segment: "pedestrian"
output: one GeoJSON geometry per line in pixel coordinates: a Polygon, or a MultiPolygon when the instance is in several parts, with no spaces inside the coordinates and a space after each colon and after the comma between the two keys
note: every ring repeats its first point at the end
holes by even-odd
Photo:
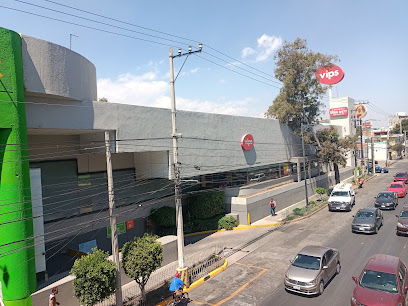
{"type": "Polygon", "coordinates": [[[271,215],[274,216],[277,214],[275,212],[276,208],[276,203],[273,199],[272,197],[269,203],[271,215]]]}
{"type": "Polygon", "coordinates": [[[59,301],[58,303],[56,299],[56,294],[58,294],[58,287],[54,287],[53,289],[52,287],[52,293],[50,294],[49,301],[49,306],[51,306],[60,305],[59,301]]]}

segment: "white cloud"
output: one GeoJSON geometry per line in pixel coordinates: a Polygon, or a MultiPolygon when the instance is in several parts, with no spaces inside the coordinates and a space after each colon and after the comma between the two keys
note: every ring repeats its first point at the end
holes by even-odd
{"type": "Polygon", "coordinates": [[[241,52],[242,59],[243,58],[249,57],[248,56],[253,54],[257,52],[256,51],[250,47],[245,47],[241,52]]]}
{"type": "MultiPolygon", "coordinates": [[[[154,73],[151,72],[136,76],[129,73],[121,75],[115,80],[107,78],[98,80],[98,98],[106,97],[109,102],[145,106],[165,108],[170,108],[169,83],[158,79],[158,76],[154,73]]],[[[210,113],[256,117],[260,117],[259,111],[253,108],[254,102],[252,98],[245,98],[241,100],[230,100],[223,98],[217,101],[213,101],[192,99],[177,96],[177,108],[180,110],[210,113]]]]}
{"type": "Polygon", "coordinates": [[[256,50],[250,47],[246,47],[241,51],[242,57],[243,58],[250,57],[248,56],[254,55],[255,57],[255,61],[258,62],[264,61],[268,59],[282,44],[282,39],[279,37],[274,36],[270,36],[266,34],[263,34],[262,36],[257,39],[257,46],[256,50]]]}

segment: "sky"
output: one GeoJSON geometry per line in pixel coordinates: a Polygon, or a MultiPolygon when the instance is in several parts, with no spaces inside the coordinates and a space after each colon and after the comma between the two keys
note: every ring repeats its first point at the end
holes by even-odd
{"type": "MultiPolygon", "coordinates": [[[[0,26],[27,35],[42,39],[70,48],[92,62],[96,67],[98,83],[98,98],[106,97],[111,102],[170,108],[169,65],[169,48],[173,47],[174,55],[180,47],[185,53],[189,45],[196,51],[200,42],[204,45],[201,53],[174,58],[176,102],[178,109],[183,110],[256,117],[262,117],[279,92],[281,84],[274,76],[276,51],[286,42],[292,42],[298,37],[307,40],[308,47],[311,51],[339,56],[340,62],[335,63],[345,71],[345,78],[333,87],[333,97],[348,96],[356,100],[369,101],[367,119],[372,120],[373,127],[383,127],[387,125],[387,115],[393,115],[397,112],[408,112],[406,93],[408,65],[406,58],[408,47],[408,0],[381,1],[377,0],[289,0],[281,1],[259,0],[248,1],[216,0],[199,1],[117,0],[0,0],[0,26]]],[[[329,119],[328,98],[321,100],[324,104],[322,118],[329,119]]]]}

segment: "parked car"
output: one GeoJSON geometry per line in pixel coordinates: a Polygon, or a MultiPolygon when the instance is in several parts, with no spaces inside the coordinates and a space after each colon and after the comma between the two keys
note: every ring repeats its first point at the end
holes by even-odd
{"type": "Polygon", "coordinates": [[[408,181],[408,176],[407,172],[397,172],[395,176],[394,175],[394,180],[395,182],[399,181],[403,181],[406,185],[408,181]]]}
{"type": "Polygon", "coordinates": [[[332,191],[329,197],[328,202],[328,207],[329,211],[338,210],[342,210],[351,211],[353,205],[354,207],[355,203],[355,193],[351,183],[340,183],[335,186],[332,191]]]}
{"type": "Polygon", "coordinates": [[[397,230],[397,235],[404,234],[408,234],[408,206],[404,206],[399,214],[395,216],[398,217],[396,232],[397,230]]]}
{"type": "Polygon", "coordinates": [[[356,284],[351,299],[351,306],[360,306],[362,305],[369,306],[385,305],[390,306],[405,306],[407,297],[407,278],[408,280],[406,265],[397,257],[388,255],[378,254],[371,257],[358,278],[352,276],[352,278],[356,284]]]}
{"type": "Polygon", "coordinates": [[[285,274],[284,284],[286,289],[290,291],[308,295],[322,294],[326,285],[334,275],[339,274],[341,269],[340,260],[340,255],[338,249],[318,246],[306,246],[295,257],[285,274]]]}
{"type": "Polygon", "coordinates": [[[377,234],[378,230],[383,224],[383,215],[381,211],[377,208],[365,208],[359,210],[355,216],[351,226],[353,233],[372,233],[377,234]]]}
{"type": "Polygon", "coordinates": [[[395,192],[396,193],[398,197],[405,197],[405,196],[407,193],[407,188],[406,184],[402,181],[397,181],[399,182],[394,182],[389,185],[387,189],[387,191],[395,192]]]}
{"type": "MultiPolygon", "coordinates": [[[[388,169],[386,168],[381,167],[377,165],[375,167],[375,172],[378,173],[388,173],[388,169]]],[[[372,167],[370,164],[368,167],[368,171],[371,172],[372,167]]]]}
{"type": "Polygon", "coordinates": [[[258,173],[260,174],[256,174],[252,176],[254,177],[250,178],[250,182],[260,182],[265,180],[266,178],[265,174],[263,173],[258,173]]]}
{"type": "Polygon", "coordinates": [[[376,208],[385,209],[393,209],[393,211],[398,204],[398,198],[396,193],[387,191],[388,192],[381,192],[374,198],[376,199],[374,205],[376,208]]]}

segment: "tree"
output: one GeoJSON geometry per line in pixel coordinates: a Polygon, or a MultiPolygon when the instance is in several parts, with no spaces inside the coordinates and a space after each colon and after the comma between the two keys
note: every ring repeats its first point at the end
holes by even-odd
{"type": "Polygon", "coordinates": [[[98,101],[101,102],[108,102],[108,99],[104,97],[101,98],[100,97],[98,101]]]}
{"type": "Polygon", "coordinates": [[[144,304],[146,300],[145,286],[152,272],[156,270],[161,264],[163,260],[163,250],[162,245],[155,240],[159,237],[157,236],[153,236],[146,233],[143,237],[136,237],[123,245],[122,252],[122,265],[127,276],[135,280],[139,286],[142,294],[142,303],[144,304]]]}
{"type": "Polygon", "coordinates": [[[326,195],[326,189],[324,188],[318,187],[320,188],[316,188],[315,191],[316,193],[320,195],[320,200],[322,200],[322,197],[325,193],[326,195]]]}
{"type": "Polygon", "coordinates": [[[394,144],[392,147],[392,150],[396,152],[397,152],[398,156],[400,156],[402,151],[404,150],[404,146],[400,143],[396,143],[398,144],[394,144]]]}
{"type": "Polygon", "coordinates": [[[340,183],[340,178],[338,164],[342,165],[344,167],[346,164],[346,158],[349,150],[355,147],[356,136],[353,137],[347,136],[344,138],[340,139],[337,131],[335,127],[331,126],[330,127],[316,132],[316,137],[320,140],[320,145],[318,155],[321,161],[326,164],[333,163],[335,174],[335,178],[336,184],[340,183]]]}
{"type": "Polygon", "coordinates": [[[114,262],[108,260],[109,253],[99,250],[96,248],[92,249],[93,253],[81,258],[78,258],[75,262],[70,272],[70,274],[76,277],[73,281],[74,294],[79,300],[82,305],[93,305],[104,300],[114,293],[116,289],[116,268],[114,262]]]}
{"type": "Polygon", "coordinates": [[[391,131],[392,134],[400,134],[401,131],[400,126],[402,123],[402,131],[404,134],[404,131],[408,131],[408,119],[403,119],[402,118],[401,123],[396,124],[396,125],[391,131]]]}
{"type": "Polygon", "coordinates": [[[307,48],[307,41],[303,39],[298,38],[292,43],[285,41],[283,46],[278,50],[275,56],[276,64],[275,77],[283,83],[280,92],[266,112],[266,116],[279,119],[280,123],[287,124],[296,134],[300,135],[300,128],[304,109],[306,123],[313,123],[318,122],[321,112],[320,108],[322,104],[319,100],[322,98],[328,87],[323,87],[315,77],[315,73],[317,69],[323,66],[330,66],[332,62],[338,61],[337,56],[333,55],[326,55],[319,53],[315,53],[307,48]]]}

